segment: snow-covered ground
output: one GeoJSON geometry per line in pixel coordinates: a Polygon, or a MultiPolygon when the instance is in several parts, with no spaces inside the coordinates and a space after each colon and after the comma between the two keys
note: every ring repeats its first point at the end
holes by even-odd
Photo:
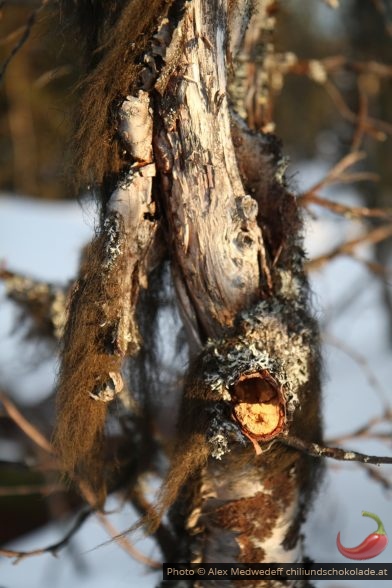
{"type": "MultiPolygon", "coordinates": [[[[325,362],[324,409],[326,438],[352,431],[382,410],[382,394],[392,404],[390,384],[392,371],[379,283],[361,264],[347,258],[340,258],[330,263],[312,276],[315,313],[326,326],[328,338],[334,345],[326,343],[324,354],[325,362]],[[368,368],[376,375],[383,391],[376,391],[364,370],[344,351],[335,344],[339,341],[365,358],[368,368]]],[[[2,196],[0,200],[0,257],[10,268],[47,280],[64,282],[75,275],[79,250],[92,234],[95,221],[94,207],[85,205],[82,209],[75,203],[44,203],[14,196],[2,196]]],[[[15,567],[10,560],[0,559],[0,588],[68,588],[73,585],[82,588],[117,588],[133,586],[152,588],[160,579],[160,572],[147,571],[143,565],[135,562],[114,543],[93,549],[108,539],[98,522],[93,517],[81,529],[68,550],[62,551],[58,559],[45,555],[24,560],[15,567]]],[[[334,463],[327,473],[306,526],[308,555],[318,562],[346,562],[336,549],[336,533],[341,530],[342,542],[348,546],[356,545],[374,529],[374,522],[361,517],[361,510],[378,513],[392,538],[392,518],[391,497],[377,484],[371,481],[362,468],[353,464],[342,465],[334,463]]],[[[46,361],[41,367],[26,368],[25,356],[34,358],[34,347],[28,344],[21,355],[19,335],[11,335],[13,310],[0,290],[0,375],[2,382],[11,385],[20,399],[34,402],[47,394],[55,375],[55,360],[46,361]]],[[[308,250],[312,256],[317,256],[342,240],[359,234],[361,226],[324,214],[321,221],[308,221],[306,240],[308,250]]],[[[63,536],[64,530],[54,525],[12,544],[12,548],[26,550],[49,544],[63,536]]],[[[370,441],[354,444],[350,448],[374,454],[387,454],[387,448],[370,441]]],[[[129,507],[112,516],[118,529],[128,528],[134,517],[129,507]]],[[[319,166],[306,166],[303,171],[307,186],[323,174],[319,166]]],[[[136,544],[146,555],[157,558],[159,554],[150,541],[142,539],[136,544]]],[[[377,563],[392,561],[392,543],[383,554],[371,561],[377,563]]],[[[337,586],[338,582],[318,582],[325,588],[337,586]]],[[[372,582],[362,581],[362,588],[371,588],[372,582]]],[[[379,471],[388,474],[390,466],[381,466],[379,471]]],[[[347,200],[355,199],[355,194],[346,193],[347,200]]],[[[362,256],[371,255],[371,250],[363,249],[362,256]]],[[[347,581],[345,587],[354,588],[354,583],[347,581]]],[[[5,458],[5,447],[0,453],[0,458],[5,458]]],[[[387,585],[382,580],[377,586],[387,585]]]]}

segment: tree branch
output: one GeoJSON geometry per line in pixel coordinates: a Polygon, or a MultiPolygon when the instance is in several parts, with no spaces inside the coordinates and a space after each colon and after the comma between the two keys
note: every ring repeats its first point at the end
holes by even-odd
{"type": "Polygon", "coordinates": [[[14,46],[0,68],[0,83],[2,82],[5,73],[8,66],[12,60],[26,43],[29,37],[36,22],[38,16],[41,11],[49,4],[51,0],[41,0],[39,6],[32,12],[28,18],[22,34],[18,42],[14,46]]]}
{"type": "Polygon", "coordinates": [[[16,564],[26,558],[49,553],[56,557],[59,551],[65,547],[66,547],[70,540],[81,527],[94,510],[88,508],[80,512],[74,524],[65,536],[59,541],[46,547],[41,548],[29,551],[24,551],[12,550],[0,548],[0,555],[6,557],[15,559],[14,563],[16,564]]]}
{"type": "Polygon", "coordinates": [[[325,457],[341,461],[360,462],[366,464],[372,464],[376,465],[387,464],[392,464],[392,457],[380,456],[373,456],[357,452],[344,450],[340,448],[324,446],[318,443],[312,443],[293,436],[289,435],[287,436],[283,436],[278,439],[283,444],[301,451],[313,457],[321,458],[325,457]]]}
{"type": "Polygon", "coordinates": [[[5,410],[9,416],[24,433],[38,446],[46,452],[52,455],[53,453],[53,449],[51,445],[38,429],[30,423],[7,397],[4,393],[0,392],[0,400],[3,405],[5,410]]]}
{"type": "Polygon", "coordinates": [[[358,246],[371,244],[375,244],[392,236],[392,224],[388,224],[369,231],[360,237],[347,242],[338,246],[328,253],[311,260],[306,263],[306,270],[311,271],[320,268],[328,262],[341,255],[350,255],[358,246]]]}

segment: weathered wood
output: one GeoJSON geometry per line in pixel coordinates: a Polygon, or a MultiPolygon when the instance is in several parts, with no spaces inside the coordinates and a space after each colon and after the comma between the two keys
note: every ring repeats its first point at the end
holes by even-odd
{"type": "Polygon", "coordinates": [[[225,49],[228,38],[226,3],[195,0],[189,6],[176,32],[176,37],[181,39],[181,54],[174,73],[166,83],[166,89],[158,108],[163,127],[154,141],[158,167],[163,177],[164,205],[180,277],[184,280],[204,338],[219,336],[232,326],[239,310],[251,306],[268,287],[265,263],[265,251],[262,234],[257,222],[257,204],[251,196],[245,193],[238,170],[231,134],[227,92],[227,62],[225,49]]]}

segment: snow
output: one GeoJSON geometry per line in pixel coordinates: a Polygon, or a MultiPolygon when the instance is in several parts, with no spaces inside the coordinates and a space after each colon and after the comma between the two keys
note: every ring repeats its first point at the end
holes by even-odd
{"type": "MultiPolygon", "coordinates": [[[[325,366],[324,405],[326,437],[337,436],[355,429],[372,417],[380,414],[385,398],[392,404],[389,384],[392,374],[380,285],[362,264],[346,257],[335,260],[313,274],[314,308],[326,331],[324,356],[325,366]],[[366,359],[366,367],[361,366],[340,347],[340,341],[366,359]],[[381,390],[377,390],[372,378],[379,382],[381,390]]],[[[94,206],[73,203],[45,203],[14,196],[1,196],[0,201],[0,257],[9,268],[47,280],[64,282],[75,275],[80,248],[93,234],[95,219],[94,206]]],[[[0,560],[0,587],[8,588],[65,588],[75,584],[80,588],[119,588],[137,584],[141,588],[153,588],[161,577],[160,572],[148,571],[113,543],[99,546],[109,538],[96,519],[91,517],[66,549],[55,559],[48,554],[24,560],[15,567],[10,560],[0,560]]],[[[353,463],[343,464],[334,462],[328,470],[306,525],[307,554],[318,562],[348,562],[336,551],[336,535],[340,530],[343,545],[354,546],[374,530],[374,522],[361,516],[362,509],[377,513],[392,537],[392,513],[390,497],[380,485],[370,480],[364,469],[353,463]]],[[[56,362],[50,359],[39,366],[25,367],[25,358],[34,358],[37,349],[32,345],[23,346],[24,353],[20,355],[20,335],[11,333],[14,312],[11,304],[4,299],[4,288],[0,289],[0,375],[3,382],[14,390],[16,400],[35,402],[48,394],[55,376],[56,362]]],[[[326,214],[319,220],[309,220],[307,224],[306,244],[311,256],[318,256],[343,240],[360,234],[361,225],[326,214]]],[[[14,542],[12,548],[26,550],[49,544],[63,536],[64,529],[56,524],[14,542]]],[[[382,444],[371,442],[344,443],[347,449],[385,455],[389,452],[382,444]]],[[[113,514],[111,518],[119,530],[129,527],[136,517],[129,506],[121,512],[113,514]]],[[[136,546],[147,555],[159,561],[159,553],[150,540],[139,539],[136,546]]],[[[303,173],[308,185],[323,175],[319,165],[304,167],[303,173]]],[[[392,545],[371,563],[391,561],[392,545]]],[[[346,192],[338,200],[356,201],[356,193],[346,192]]],[[[0,452],[0,459],[13,449],[5,443],[0,452]]],[[[323,581],[316,585],[330,588],[338,583],[323,581]]],[[[380,466],[379,473],[391,474],[390,466],[380,466]]],[[[363,580],[360,587],[371,588],[372,582],[363,580]]],[[[361,251],[362,256],[371,256],[371,248],[361,251]]],[[[112,499],[108,508],[116,508],[116,502],[112,499]]],[[[348,581],[345,588],[354,588],[354,583],[348,581]]],[[[377,581],[380,588],[387,581],[377,581]]]]}

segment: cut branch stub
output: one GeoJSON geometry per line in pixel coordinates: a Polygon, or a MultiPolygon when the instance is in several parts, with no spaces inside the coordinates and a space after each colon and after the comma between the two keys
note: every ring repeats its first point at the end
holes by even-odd
{"type": "MultiPolygon", "coordinates": [[[[235,419],[239,424],[244,434],[250,438],[252,442],[257,441],[267,441],[275,437],[281,433],[285,424],[285,405],[281,387],[277,381],[271,376],[266,369],[261,372],[257,372],[241,376],[233,386],[232,392],[233,408],[233,415],[235,419]]],[[[254,445],[258,454],[258,445],[254,445]]]]}

